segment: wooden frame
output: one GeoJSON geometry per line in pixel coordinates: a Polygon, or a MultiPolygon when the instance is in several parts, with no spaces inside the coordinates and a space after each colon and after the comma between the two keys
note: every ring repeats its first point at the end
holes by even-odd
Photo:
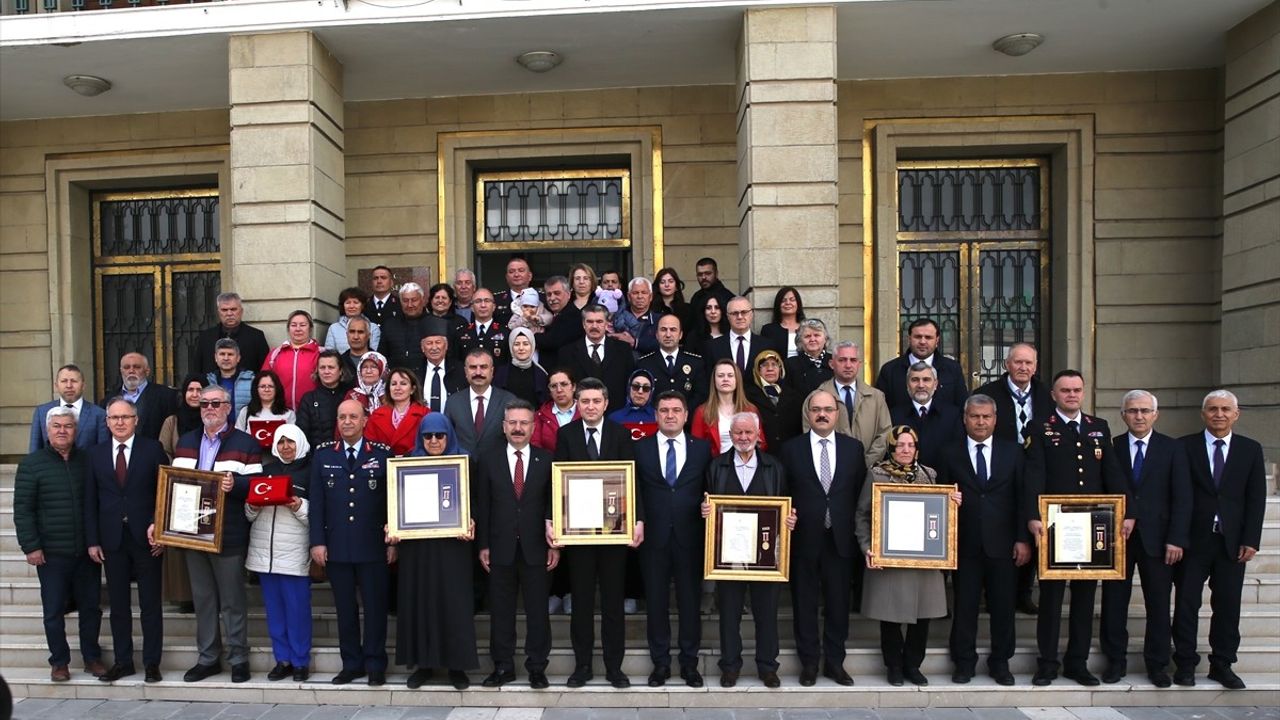
{"type": "Polygon", "coordinates": [[[397,457],[387,460],[387,470],[389,485],[387,497],[388,509],[387,520],[388,534],[403,540],[445,538],[454,538],[467,534],[470,522],[469,457],[465,455],[447,456],[397,457]]]}
{"type": "Polygon", "coordinates": [[[1126,543],[1120,534],[1126,511],[1126,497],[1122,495],[1069,495],[1042,495],[1037,498],[1045,534],[1038,543],[1038,576],[1045,580],[1072,580],[1079,579],[1112,580],[1124,579],[1126,574],[1126,543]],[[1060,558],[1067,550],[1076,553],[1065,558],[1060,558]]]}
{"type": "Polygon", "coordinates": [[[634,461],[613,461],[609,462],[557,462],[552,464],[552,519],[553,537],[560,545],[629,545],[634,537],[636,499],[634,461]],[[577,493],[577,505],[570,496],[577,493]],[[599,498],[599,508],[593,501],[599,498]],[[579,515],[575,521],[575,508],[579,515]]]}
{"type": "Polygon", "coordinates": [[[226,474],[167,466],[161,466],[159,471],[154,518],[154,538],[156,544],[218,554],[221,550],[225,497],[220,485],[226,474]]]}
{"type": "Polygon", "coordinates": [[[791,512],[791,500],[787,497],[775,497],[724,495],[708,495],[708,501],[711,506],[711,513],[705,524],[704,561],[704,580],[719,580],[767,582],[785,582],[789,581],[790,532],[785,523],[791,512]],[[732,539],[724,535],[725,515],[742,517],[735,522],[737,531],[732,539]],[[752,557],[755,561],[744,561],[745,557],[752,557]],[[731,547],[725,545],[732,540],[731,547]]]}
{"type": "Polygon", "coordinates": [[[881,567],[955,570],[957,565],[958,504],[950,497],[957,489],[955,485],[887,483],[874,483],[872,487],[871,526],[871,549],[873,560],[881,567]]]}

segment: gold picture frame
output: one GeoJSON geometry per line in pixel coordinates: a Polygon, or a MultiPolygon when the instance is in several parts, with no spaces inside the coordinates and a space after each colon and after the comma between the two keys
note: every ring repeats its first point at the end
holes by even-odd
{"type": "Polygon", "coordinates": [[[790,533],[785,523],[791,512],[791,499],[787,497],[724,495],[708,495],[707,500],[711,507],[711,513],[705,524],[704,559],[704,580],[717,580],[765,582],[785,582],[789,581],[790,533]]]}
{"type": "Polygon", "coordinates": [[[1126,544],[1121,534],[1126,508],[1126,495],[1065,495],[1039,495],[1038,503],[1045,534],[1038,541],[1038,577],[1044,580],[1121,580],[1126,576],[1126,544]]]}
{"type": "Polygon", "coordinates": [[[630,545],[634,538],[636,508],[634,461],[590,461],[586,462],[555,462],[552,466],[552,531],[555,541],[561,545],[630,545]]]}
{"type": "Polygon", "coordinates": [[[874,483],[872,487],[871,524],[871,551],[873,560],[879,567],[956,570],[958,555],[957,550],[958,505],[950,496],[957,490],[955,485],[895,483],[874,483]]]}
{"type": "Polygon", "coordinates": [[[154,517],[154,537],[156,544],[210,553],[220,553],[222,545],[225,494],[220,487],[225,474],[162,465],[159,470],[154,517]]]}
{"type": "Polygon", "coordinates": [[[469,457],[465,455],[423,456],[390,458],[387,463],[388,490],[387,497],[388,510],[387,519],[388,534],[402,540],[452,538],[467,534],[471,518],[470,509],[469,457]]]}

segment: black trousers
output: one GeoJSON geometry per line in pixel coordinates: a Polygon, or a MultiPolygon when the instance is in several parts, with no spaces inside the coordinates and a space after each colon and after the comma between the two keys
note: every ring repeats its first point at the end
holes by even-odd
{"type": "Polygon", "coordinates": [[[571,639],[577,667],[591,667],[595,642],[594,623],[596,588],[600,588],[601,634],[604,664],[608,673],[620,672],[625,650],[624,590],[628,548],[624,546],[574,546],[563,551],[568,562],[573,603],[570,626],[571,639]]]}
{"type": "Polygon", "coordinates": [[[45,553],[45,564],[37,566],[43,613],[43,623],[48,647],[50,651],[49,662],[51,666],[69,665],[71,656],[65,630],[65,614],[68,600],[74,598],[77,609],[80,653],[85,663],[102,660],[99,639],[101,623],[100,597],[101,587],[101,567],[86,555],[73,556],[45,553]]]}
{"type": "MultiPolygon", "coordinates": [[[[1067,649],[1061,661],[1066,668],[1074,671],[1086,669],[1092,639],[1093,615],[1097,584],[1096,580],[1074,580],[1070,582],[1071,596],[1069,615],[1069,635],[1067,649]]],[[[1056,671],[1059,666],[1059,652],[1061,613],[1067,581],[1040,579],[1040,609],[1037,619],[1037,638],[1040,666],[1056,671]]]]}
{"type": "Polygon", "coordinates": [[[1148,672],[1163,671],[1170,661],[1172,567],[1165,564],[1163,555],[1152,557],[1145,552],[1139,536],[1140,530],[1135,530],[1126,544],[1126,579],[1102,582],[1102,603],[1100,633],[1101,648],[1109,663],[1124,668],[1126,664],[1129,635],[1127,625],[1135,566],[1139,570],[1146,615],[1143,655],[1148,672]]]}
{"type": "Polygon", "coordinates": [[[551,635],[547,604],[550,576],[544,565],[530,565],[522,563],[523,551],[518,541],[515,555],[516,563],[508,565],[491,564],[488,579],[490,622],[490,653],[496,672],[514,671],[514,657],[516,642],[516,626],[517,592],[523,600],[526,626],[525,651],[525,667],[530,672],[545,672],[551,646],[551,635]]]}
{"type": "Polygon", "coordinates": [[[793,624],[798,656],[803,667],[816,668],[820,658],[832,668],[842,668],[846,655],[845,644],[848,638],[853,558],[842,557],[838,554],[832,530],[825,531],[822,545],[817,553],[793,553],[791,567],[791,588],[793,607],[793,624]],[[821,640],[818,630],[818,613],[819,596],[825,605],[821,640]]]}
{"type": "Polygon", "coordinates": [[[1230,665],[1236,662],[1240,641],[1239,625],[1242,589],[1247,563],[1237,562],[1238,548],[1227,548],[1222,534],[1213,533],[1208,544],[1188,549],[1179,566],[1173,626],[1175,664],[1180,668],[1194,668],[1201,658],[1197,652],[1198,622],[1204,584],[1208,582],[1211,592],[1210,602],[1212,611],[1209,633],[1210,663],[1230,665]]]}
{"type": "Polygon", "coordinates": [[[670,587],[674,580],[678,614],[678,632],[679,662],[681,669],[697,669],[701,635],[700,597],[703,560],[703,548],[682,548],[672,541],[665,548],[657,548],[645,543],[638,549],[645,591],[647,619],[647,641],[654,668],[671,667],[670,587]]]}
{"type": "Polygon", "coordinates": [[[905,637],[900,623],[880,622],[881,647],[883,659],[886,667],[895,667],[907,669],[918,669],[922,663],[925,656],[929,624],[929,619],[920,619],[915,623],[906,625],[905,637]]]}
{"type": "Polygon", "coordinates": [[[385,672],[388,662],[386,645],[389,587],[389,568],[386,562],[371,562],[351,563],[329,561],[325,567],[333,592],[338,625],[339,647],[343,670],[356,671],[385,672]],[[360,619],[360,606],[364,607],[364,631],[362,637],[360,619]],[[357,591],[359,595],[359,607],[357,603],[357,591]]]}
{"type": "Polygon", "coordinates": [[[755,632],[755,659],[758,673],[776,672],[778,668],[779,641],[777,627],[778,605],[781,590],[780,583],[764,582],[716,581],[717,602],[720,615],[719,628],[721,651],[719,666],[722,672],[740,672],[742,667],[742,641],[740,629],[745,597],[750,594],[755,632]]]}
{"type": "Polygon", "coordinates": [[[136,541],[126,527],[122,531],[122,542],[120,548],[104,550],[105,575],[107,580],[109,603],[111,610],[110,623],[113,641],[114,662],[123,665],[133,665],[132,609],[130,584],[133,577],[137,582],[143,640],[143,665],[160,665],[163,642],[163,626],[161,600],[162,558],[151,555],[149,547],[136,541]]]}
{"type": "Polygon", "coordinates": [[[979,612],[982,595],[986,594],[991,640],[987,666],[990,671],[1006,670],[1015,648],[1015,617],[1016,579],[1019,569],[1011,557],[991,558],[983,554],[961,554],[958,558],[957,569],[952,575],[954,595],[953,618],[949,641],[950,655],[956,668],[973,672],[978,660],[977,647],[979,612]]]}

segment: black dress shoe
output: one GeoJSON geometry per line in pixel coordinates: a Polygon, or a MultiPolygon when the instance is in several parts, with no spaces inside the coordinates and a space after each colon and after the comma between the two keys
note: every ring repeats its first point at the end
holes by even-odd
{"type": "Polygon", "coordinates": [[[1078,668],[1074,669],[1064,670],[1063,677],[1075,681],[1082,686],[1091,687],[1098,686],[1100,683],[1099,679],[1084,668],[1078,668]]]}
{"type": "Polygon", "coordinates": [[[625,689],[630,688],[631,684],[628,676],[624,673],[620,671],[612,673],[606,673],[606,679],[614,689],[625,689]]]}
{"type": "Polygon", "coordinates": [[[763,672],[758,674],[761,681],[762,681],[766,688],[775,689],[780,687],[780,680],[776,673],[777,672],[763,672]]]}
{"type": "Polygon", "coordinates": [[[1115,664],[1109,663],[1106,668],[1101,678],[1102,683],[1113,684],[1118,683],[1121,679],[1125,677],[1127,673],[1125,667],[1121,664],[1115,664]]]}
{"type": "Polygon", "coordinates": [[[148,683],[156,683],[162,681],[162,676],[158,665],[147,665],[144,669],[144,680],[148,683]]]}
{"type": "MultiPolygon", "coordinates": [[[[516,677],[513,671],[507,670],[500,671],[496,669],[482,681],[482,686],[488,688],[497,688],[515,680],[516,677]]],[[[531,673],[530,679],[532,685],[533,677],[531,673]]]]}
{"type": "Polygon", "coordinates": [[[681,671],[680,676],[685,682],[687,686],[694,688],[700,688],[704,686],[704,680],[697,669],[690,668],[681,671]]]}
{"type": "Polygon", "coordinates": [[[735,671],[724,671],[720,678],[720,686],[726,688],[731,688],[735,686],[739,677],[739,672],[735,671]]]}
{"type": "Polygon", "coordinates": [[[114,682],[122,678],[134,675],[136,671],[135,667],[131,664],[128,665],[116,663],[111,666],[105,673],[98,677],[98,680],[104,682],[114,682]]]}
{"type": "Polygon", "coordinates": [[[309,676],[309,667],[304,665],[300,666],[295,666],[292,678],[294,682],[304,682],[308,680],[309,676]]]}
{"type": "Polygon", "coordinates": [[[214,675],[220,674],[222,670],[220,663],[215,663],[208,665],[198,664],[189,669],[185,674],[183,678],[185,682],[198,682],[214,675]]]}
{"type": "Polygon", "coordinates": [[[951,679],[953,683],[960,684],[966,684],[970,682],[974,676],[974,671],[971,669],[966,669],[956,668],[953,672],[951,679]]]}
{"type": "Polygon", "coordinates": [[[233,683],[242,683],[247,682],[250,678],[250,667],[248,662],[234,664],[231,669],[231,679],[233,683]]]}
{"type": "Polygon", "coordinates": [[[647,682],[649,687],[662,687],[670,677],[670,667],[657,667],[649,674],[647,682]]]}
{"type": "Polygon", "coordinates": [[[989,670],[989,675],[998,685],[1005,686],[1012,686],[1016,683],[1014,677],[1007,667],[1003,668],[989,670]]]}
{"type": "Polygon", "coordinates": [[[529,682],[531,689],[539,690],[549,688],[549,683],[548,678],[544,672],[530,672],[529,677],[529,682]]]}
{"type": "Polygon", "coordinates": [[[1051,669],[1044,667],[1039,667],[1033,678],[1032,683],[1034,686],[1041,687],[1050,685],[1057,676],[1056,670],[1051,669]]]}
{"type": "Polygon", "coordinates": [[[812,666],[805,667],[802,667],[799,677],[799,684],[804,687],[810,687],[816,685],[817,672],[817,668],[812,666]]]}
{"type": "Polygon", "coordinates": [[[896,687],[903,686],[905,681],[903,671],[901,667],[893,666],[887,667],[886,679],[889,684],[896,687]]]}
{"type": "Polygon", "coordinates": [[[467,690],[470,686],[470,680],[466,672],[457,670],[448,670],[448,677],[450,684],[457,690],[467,690]]]}
{"type": "Polygon", "coordinates": [[[365,672],[361,670],[348,670],[345,669],[336,674],[330,683],[334,685],[343,685],[348,684],[355,680],[365,676],[365,672]]]}
{"type": "Polygon", "coordinates": [[[283,679],[292,675],[293,671],[293,667],[291,663],[278,662],[275,666],[267,675],[268,681],[278,681],[283,679]]]}
{"type": "Polygon", "coordinates": [[[569,677],[566,684],[570,688],[580,688],[593,679],[593,672],[589,666],[579,666],[569,677]]]}
{"type": "Polygon", "coordinates": [[[1232,690],[1240,690],[1245,689],[1246,685],[1240,677],[1232,671],[1229,665],[1211,665],[1207,677],[1221,684],[1224,688],[1232,690]]]}
{"type": "Polygon", "coordinates": [[[385,671],[368,671],[367,685],[371,687],[379,687],[385,684],[385,671]]]}
{"type": "Polygon", "coordinates": [[[1018,598],[1016,606],[1018,612],[1023,614],[1035,616],[1038,615],[1038,605],[1031,599],[1030,595],[1025,595],[1018,598]]]}
{"type": "Polygon", "coordinates": [[[929,683],[928,679],[922,674],[918,668],[905,668],[903,671],[903,675],[905,679],[918,686],[927,686],[929,683]]]}
{"type": "Polygon", "coordinates": [[[834,667],[826,664],[823,669],[823,676],[833,681],[842,686],[853,686],[854,682],[851,676],[845,671],[843,667],[834,667]]]}
{"type": "Polygon", "coordinates": [[[1185,687],[1192,687],[1196,684],[1194,667],[1192,668],[1178,668],[1173,675],[1172,680],[1174,684],[1185,687]]]}
{"type": "Polygon", "coordinates": [[[406,682],[407,689],[418,689],[431,679],[432,671],[428,668],[418,668],[410,675],[406,682]]]}
{"type": "Polygon", "coordinates": [[[1167,688],[1171,686],[1172,681],[1168,673],[1162,670],[1152,671],[1148,672],[1148,677],[1152,684],[1158,688],[1167,688]]]}

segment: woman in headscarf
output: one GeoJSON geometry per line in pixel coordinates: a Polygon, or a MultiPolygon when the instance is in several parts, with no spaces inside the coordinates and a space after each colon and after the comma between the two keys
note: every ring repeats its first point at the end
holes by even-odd
{"type": "Polygon", "coordinates": [[[629,431],[632,441],[637,441],[657,433],[657,422],[656,411],[653,405],[653,392],[655,385],[655,379],[649,371],[637,368],[628,378],[628,403],[608,415],[608,420],[620,424],[629,431]]]}
{"type": "MultiPolygon", "coordinates": [[[[472,577],[474,525],[472,520],[467,534],[459,537],[400,541],[393,536],[390,542],[397,544],[399,572],[396,663],[416,668],[407,680],[407,688],[416,689],[431,679],[431,668],[447,668],[449,684],[460,691],[471,685],[466,670],[479,667],[474,620],[474,598],[472,577]]],[[[452,424],[443,413],[431,413],[422,418],[411,455],[415,457],[467,454],[458,444],[452,424]]]]}
{"type": "Polygon", "coordinates": [[[499,365],[495,371],[493,385],[506,390],[535,407],[540,407],[548,398],[548,373],[534,360],[535,336],[533,331],[527,327],[517,327],[510,330],[507,339],[510,362],[499,365]]]}
{"type": "MultiPolygon", "coordinates": [[[[875,563],[871,554],[871,516],[872,488],[874,483],[935,484],[936,471],[918,462],[918,437],[910,426],[900,425],[890,429],[886,436],[891,455],[871,468],[869,482],[864,484],[856,511],[856,536],[863,552],[868,572],[864,574],[861,613],[867,617],[880,621],[881,647],[889,684],[896,686],[904,685],[904,678],[917,685],[927,685],[928,681],[919,668],[924,658],[930,618],[944,617],[947,613],[945,586],[942,571],[933,569],[883,568],[875,563]],[[905,638],[901,627],[906,624],[905,638]]],[[[962,500],[958,491],[951,496],[958,503],[962,500]]]]}
{"type": "Polygon", "coordinates": [[[291,423],[276,428],[271,447],[273,459],[264,463],[262,472],[267,476],[286,476],[290,478],[291,498],[288,504],[262,507],[245,504],[245,514],[251,525],[245,567],[259,575],[269,632],[276,664],[266,677],[273,682],[290,676],[298,683],[309,677],[309,660],[312,642],[312,622],[310,578],[310,542],[307,498],[310,479],[310,446],[302,429],[291,423]]]}
{"type": "Polygon", "coordinates": [[[386,391],[385,382],[387,363],[386,357],[376,351],[370,351],[361,360],[355,386],[345,395],[344,400],[355,399],[364,404],[367,414],[371,414],[382,404],[386,391]]]}
{"type": "Polygon", "coordinates": [[[783,359],[780,353],[771,349],[758,354],[753,363],[753,382],[745,386],[745,394],[748,401],[756,407],[762,422],[761,431],[769,448],[780,449],[784,442],[800,435],[803,431],[801,422],[802,408],[805,396],[784,382],[785,374],[783,359]]]}
{"type": "MultiPolygon", "coordinates": [[[[179,398],[174,414],[165,419],[160,432],[159,439],[168,457],[172,460],[177,440],[181,435],[203,427],[199,410],[200,393],[205,385],[205,375],[198,373],[190,373],[178,388],[179,398]]],[[[163,600],[179,605],[180,611],[188,613],[194,612],[190,581],[183,552],[176,547],[163,554],[163,600]]]]}

